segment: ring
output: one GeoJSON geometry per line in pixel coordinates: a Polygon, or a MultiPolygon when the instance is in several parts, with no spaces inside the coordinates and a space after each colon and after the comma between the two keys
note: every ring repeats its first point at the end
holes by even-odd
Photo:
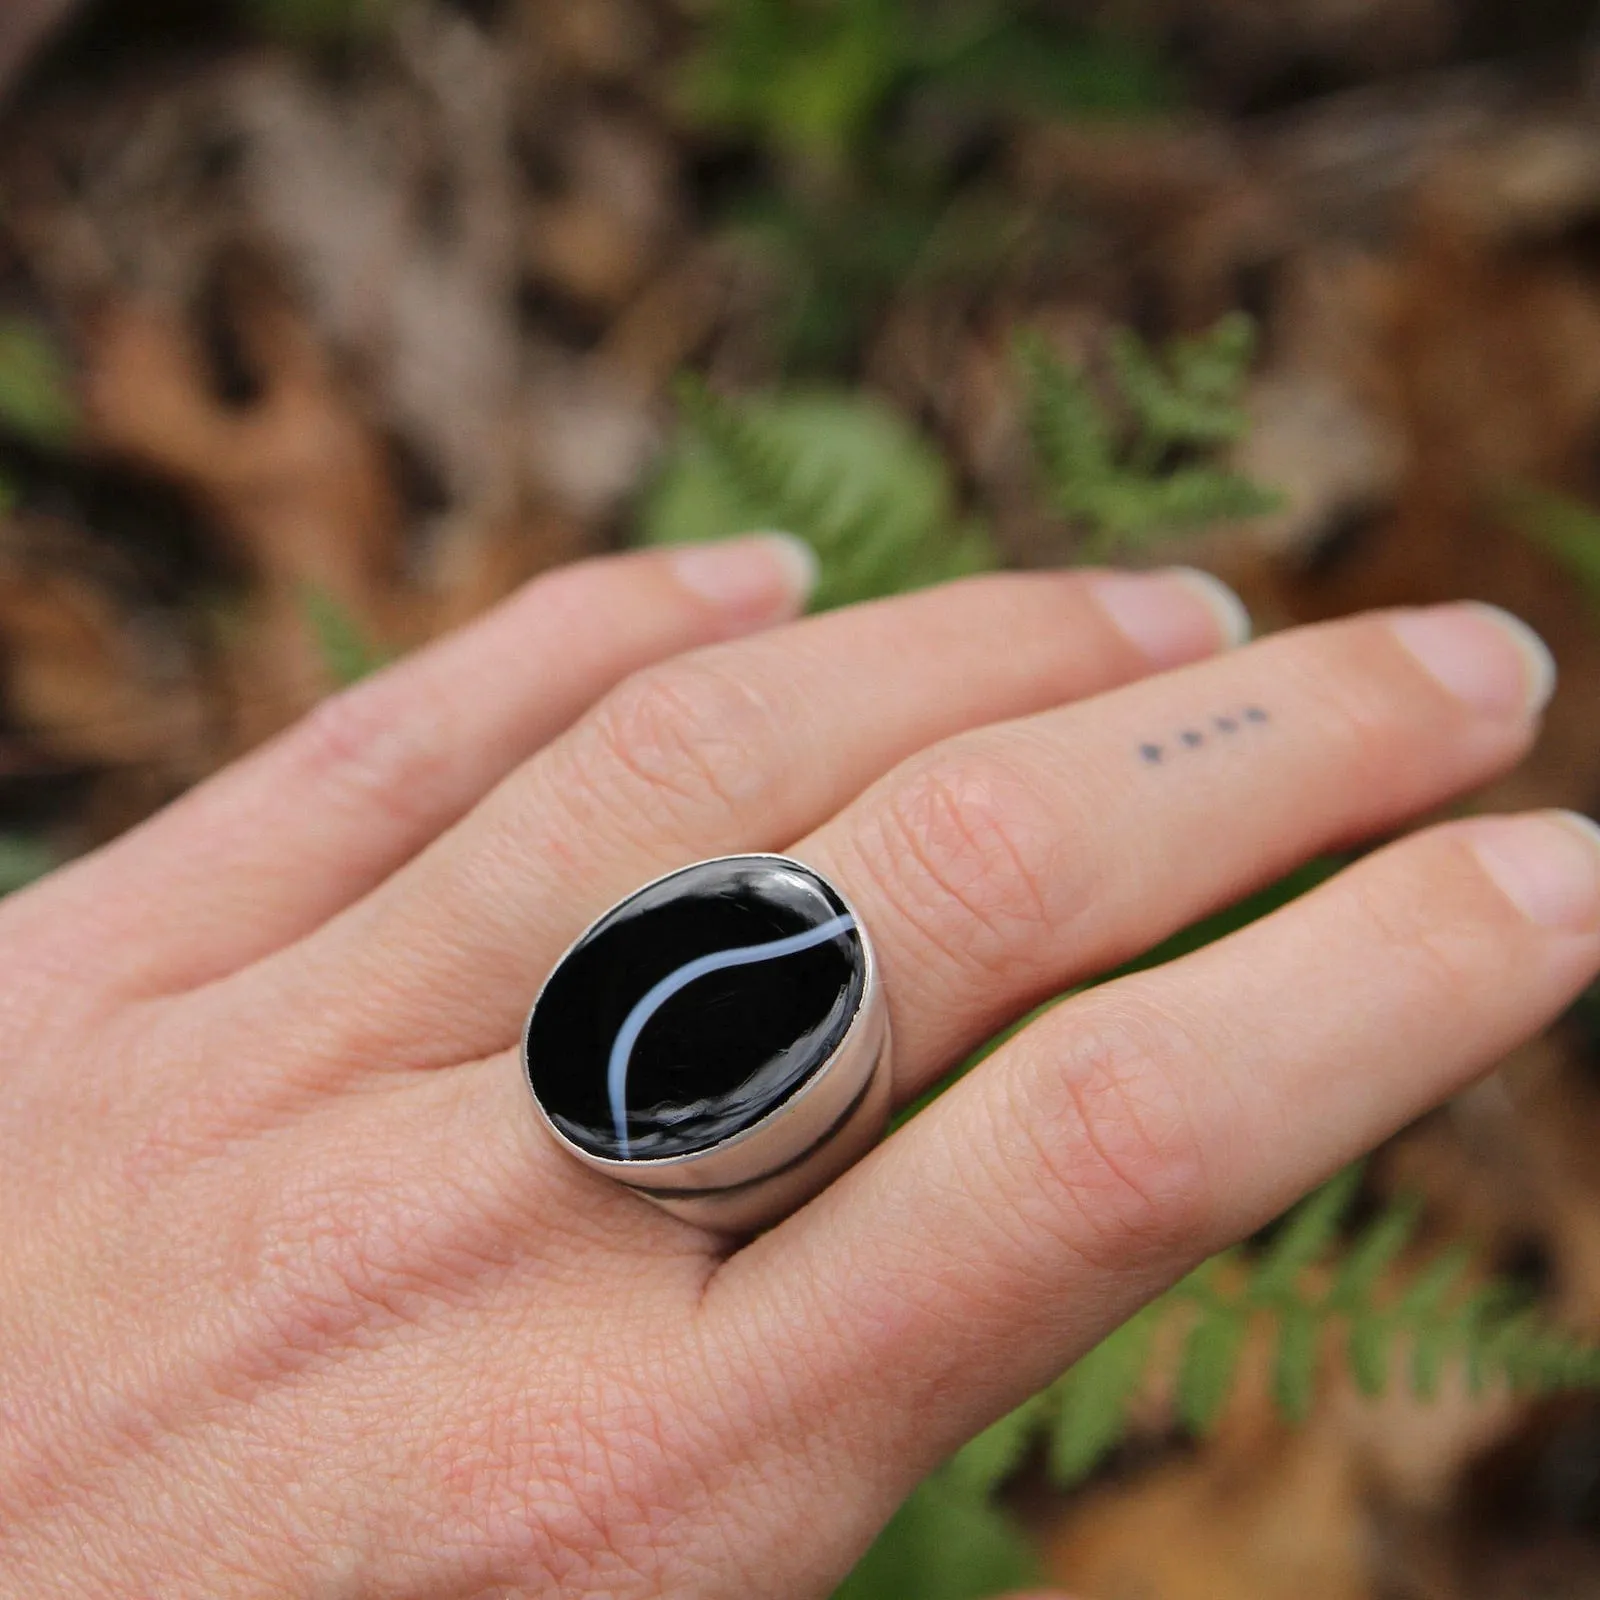
{"type": "Polygon", "coordinates": [[[567,1154],[690,1222],[726,1233],[751,1233],[789,1214],[859,1159],[884,1134],[890,1103],[890,1036],[877,965],[865,928],[843,895],[811,867],[777,855],[739,855],[692,864],[645,885],[592,923],[555,965],[534,1003],[523,1034],[522,1065],[540,1119],[567,1154]]]}

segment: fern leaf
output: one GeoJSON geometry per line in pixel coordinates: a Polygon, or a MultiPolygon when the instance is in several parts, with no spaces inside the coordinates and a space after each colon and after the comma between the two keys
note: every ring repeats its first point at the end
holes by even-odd
{"type": "Polygon", "coordinates": [[[1230,441],[1242,435],[1249,421],[1239,404],[1256,354],[1257,332],[1254,321],[1241,311],[1224,315],[1212,328],[1196,336],[1173,340],[1167,350],[1167,361],[1177,387],[1189,400],[1217,408],[1217,418],[1210,423],[1214,430],[1223,417],[1238,424],[1238,431],[1223,436],[1230,441]]]}
{"type": "Polygon", "coordinates": [[[951,1459],[944,1471],[952,1483],[972,1493],[988,1495],[1013,1474],[1036,1438],[1050,1404],[1047,1392],[1036,1395],[971,1441],[951,1459]]]}
{"type": "Polygon", "coordinates": [[[1024,1532],[1006,1512],[953,1483],[945,1473],[937,1473],[910,1496],[858,1567],[836,1593],[834,1600],[975,1600],[1026,1587],[1039,1578],[1024,1532]]]}
{"type": "Polygon", "coordinates": [[[1379,1279],[1401,1253],[1415,1232],[1420,1218],[1420,1203],[1405,1197],[1381,1212],[1351,1247],[1335,1279],[1328,1301],[1330,1309],[1350,1313],[1370,1301],[1379,1279]]]}
{"type": "Polygon", "coordinates": [[[1447,1358],[1460,1336],[1459,1325],[1449,1321],[1439,1321],[1424,1326],[1415,1333],[1412,1354],[1412,1390],[1417,1398],[1427,1401],[1436,1397],[1447,1358]]]}
{"type": "Polygon", "coordinates": [[[1380,1398],[1386,1391],[1390,1373],[1390,1348],[1394,1331],[1393,1319],[1381,1313],[1370,1312],[1353,1318],[1350,1330],[1347,1351],[1351,1373],[1363,1394],[1372,1399],[1380,1398]]]}
{"type": "Polygon", "coordinates": [[[1314,1307],[1295,1305],[1285,1310],[1281,1321],[1273,1375],[1274,1398],[1282,1414],[1291,1422],[1301,1423],[1309,1416],[1315,1396],[1319,1368],[1322,1321],[1314,1307]]]}
{"type": "Polygon", "coordinates": [[[1521,1295],[1508,1285],[1492,1283],[1470,1294],[1456,1313],[1455,1322],[1462,1351],[1468,1392],[1475,1397],[1484,1394],[1493,1375],[1489,1366],[1493,1331],[1502,1323],[1521,1309],[1521,1295]]]}
{"type": "Polygon", "coordinates": [[[1471,1249],[1464,1244],[1457,1244],[1445,1250],[1423,1269],[1404,1292],[1396,1308],[1396,1314],[1403,1324],[1414,1325],[1439,1314],[1441,1308],[1460,1283],[1472,1263],[1471,1249]]]}
{"type": "Polygon", "coordinates": [[[1112,469],[1112,437],[1109,422],[1085,375],[1061,362],[1036,335],[1020,342],[1020,355],[1029,384],[1028,422],[1035,449],[1055,494],[1072,498],[1080,486],[1104,481],[1112,469]]]}
{"type": "Polygon", "coordinates": [[[1053,509],[1083,530],[1086,555],[1093,559],[1148,542],[1161,535],[1223,519],[1242,519],[1277,509],[1282,498],[1209,460],[1169,460],[1175,452],[1206,453],[1240,438],[1249,421],[1241,403],[1254,343],[1248,318],[1227,317],[1206,335],[1173,343],[1158,357],[1132,331],[1119,331],[1108,344],[1109,366],[1132,427],[1114,419],[1083,370],[1064,364],[1035,334],[1018,341],[1018,359],[1026,382],[1029,431],[1053,509]]]}
{"type": "Polygon", "coordinates": [[[1364,1169],[1357,1164],[1342,1171],[1293,1210],[1265,1252],[1251,1282],[1250,1298],[1258,1304],[1270,1303],[1292,1290],[1303,1272],[1323,1258],[1335,1242],[1341,1226],[1358,1193],[1364,1169]]]}
{"type": "Polygon", "coordinates": [[[1173,445],[1218,446],[1238,440],[1248,428],[1248,417],[1237,401],[1246,376],[1246,367],[1229,368],[1215,358],[1206,359],[1207,344],[1200,340],[1184,357],[1182,365],[1172,358],[1165,367],[1135,333],[1123,329],[1110,342],[1110,360],[1120,388],[1144,431],[1152,454],[1173,445]]]}
{"type": "Polygon", "coordinates": [[[1513,1389],[1526,1392],[1547,1392],[1574,1387],[1595,1385],[1600,1379],[1600,1355],[1566,1336],[1544,1326],[1534,1317],[1517,1316],[1509,1320],[1518,1330],[1501,1340],[1502,1370],[1513,1389]]]}
{"type": "Polygon", "coordinates": [[[644,509],[642,532],[647,541],[668,543],[725,536],[755,528],[782,528],[805,539],[818,554],[822,573],[814,603],[819,609],[955,577],[996,565],[996,552],[981,525],[957,517],[949,473],[939,455],[886,407],[858,396],[814,395],[732,401],[716,396],[697,379],[685,378],[678,387],[684,434],[644,509]]]}
{"type": "Polygon", "coordinates": [[[1203,1437],[1212,1432],[1230,1395],[1248,1327],[1248,1317],[1236,1307],[1221,1301],[1205,1306],[1185,1342],[1177,1376],[1175,1396],[1179,1418],[1195,1435],[1203,1437]]]}
{"type": "Polygon", "coordinates": [[[1504,489],[1501,501],[1511,522],[1530,539],[1544,547],[1586,588],[1593,600],[1600,605],[1600,512],[1572,497],[1531,485],[1515,484],[1504,489]]]}
{"type": "Polygon", "coordinates": [[[1161,1314],[1159,1306],[1145,1308],[1084,1357],[1048,1392],[1056,1406],[1050,1437],[1049,1470],[1054,1483],[1069,1488],[1086,1479],[1122,1438],[1126,1424],[1126,1412],[1144,1380],[1154,1333],[1161,1314]]]}
{"type": "Polygon", "coordinates": [[[1381,1211],[1339,1258],[1333,1248],[1362,1182],[1360,1165],[1342,1172],[1292,1211],[1256,1260],[1239,1248],[1213,1258],[1119,1329],[1027,1407],[1021,1408],[952,1464],[968,1483],[995,1485],[1016,1467],[1038,1431],[1048,1431],[1050,1476],[1062,1488],[1079,1484],[1100,1465],[1126,1432],[1129,1405],[1147,1382],[1159,1327],[1173,1314],[1191,1319],[1179,1353],[1173,1399],[1178,1420],[1198,1437],[1214,1429],[1236,1385],[1240,1358],[1251,1329],[1270,1319],[1277,1325],[1271,1380],[1277,1409],[1291,1422],[1304,1421],[1314,1405],[1328,1338],[1338,1324],[1345,1324],[1344,1357],[1361,1392],[1376,1398],[1389,1386],[1399,1345],[1409,1389],[1421,1400],[1434,1397],[1452,1363],[1460,1363],[1473,1394],[1496,1382],[1540,1393],[1573,1386],[1600,1389],[1600,1349],[1551,1328],[1508,1285],[1495,1283],[1461,1292],[1471,1255],[1463,1245],[1446,1250],[1413,1275],[1398,1296],[1379,1303],[1380,1283],[1415,1231],[1419,1210],[1408,1200],[1381,1211]],[[1333,1286],[1323,1291],[1306,1274],[1327,1263],[1333,1286]]]}
{"type": "Polygon", "coordinates": [[[336,597],[320,587],[308,585],[301,590],[302,612],[315,640],[328,675],[337,687],[347,687],[384,665],[387,658],[365,635],[356,619],[336,597]]]}
{"type": "Polygon", "coordinates": [[[1267,514],[1281,508],[1283,498],[1278,492],[1258,486],[1242,476],[1214,467],[1191,467],[1174,472],[1151,491],[1145,518],[1145,526],[1181,529],[1216,521],[1242,519],[1267,514]]]}

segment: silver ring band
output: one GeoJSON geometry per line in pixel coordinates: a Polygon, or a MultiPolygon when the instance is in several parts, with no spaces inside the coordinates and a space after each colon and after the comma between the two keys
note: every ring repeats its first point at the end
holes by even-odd
{"type": "Polygon", "coordinates": [[[592,923],[554,966],[532,1008],[523,1034],[522,1067],[538,1114],[547,1131],[570,1156],[683,1219],[717,1231],[743,1235],[780,1220],[841,1174],[883,1136],[890,1108],[890,1040],[877,961],[860,917],[834,885],[804,864],[779,855],[740,855],[695,863],[646,884],[592,923]]]}

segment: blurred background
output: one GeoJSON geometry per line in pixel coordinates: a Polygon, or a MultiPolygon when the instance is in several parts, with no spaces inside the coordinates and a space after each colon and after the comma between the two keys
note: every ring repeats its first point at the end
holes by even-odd
{"type": "MultiPolygon", "coordinates": [[[[825,605],[989,566],[1179,560],[1206,565],[1240,589],[1264,630],[1366,607],[1478,596],[1518,610],[1553,644],[1564,678],[1534,759],[1474,805],[1600,807],[1600,321],[1600,12],[1578,0],[2,0],[0,56],[0,878],[11,888],[122,829],[372,666],[469,617],[548,565],[627,544],[787,524],[819,546],[825,605]]],[[[1316,1360],[1315,1395],[1293,1393],[1289,1304],[1263,1292],[1249,1304],[1212,1404],[1191,1392],[1206,1359],[1152,1337],[921,1490],[848,1587],[854,1599],[957,1600],[1044,1575],[1091,1600],[1482,1600],[1600,1596],[1600,1405],[1583,1390],[1542,1400],[1425,1369],[1381,1387],[1320,1311],[1294,1335],[1316,1360]]],[[[1586,1004],[1487,1083],[1381,1151],[1287,1272],[1306,1305],[1374,1228],[1394,1235],[1368,1287],[1423,1318],[1455,1305],[1425,1264],[1458,1243],[1472,1254],[1461,1283],[1496,1283],[1583,1340],[1600,1340],[1600,1005],[1586,1004]]]]}

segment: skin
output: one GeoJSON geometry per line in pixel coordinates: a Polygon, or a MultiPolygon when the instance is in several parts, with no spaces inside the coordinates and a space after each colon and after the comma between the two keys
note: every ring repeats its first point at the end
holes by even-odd
{"type": "Polygon", "coordinates": [[[791,550],[756,540],[689,557],[627,556],[556,572],[470,628],[357,687],[116,844],[0,906],[0,1595],[110,1597],[826,1596],[921,1474],[1072,1361],[1151,1295],[1478,1073],[1558,1013],[1600,968],[1600,852],[1580,825],[1554,816],[1453,822],[1395,842],[1265,922],[1175,964],[1099,988],[1045,1014],[812,1203],[752,1243],[705,1235],[573,1164],[540,1133],[512,1049],[527,1002],[568,941],[619,896],[676,864],[731,851],[784,849],[836,878],[874,931],[896,1033],[896,1098],[916,1097],[999,1025],[1322,849],[1383,834],[1513,765],[1532,740],[1544,687],[1537,653],[1481,608],[1361,617],[1228,651],[1224,618],[1182,577],[997,576],[784,626],[801,599],[791,550]]]}

